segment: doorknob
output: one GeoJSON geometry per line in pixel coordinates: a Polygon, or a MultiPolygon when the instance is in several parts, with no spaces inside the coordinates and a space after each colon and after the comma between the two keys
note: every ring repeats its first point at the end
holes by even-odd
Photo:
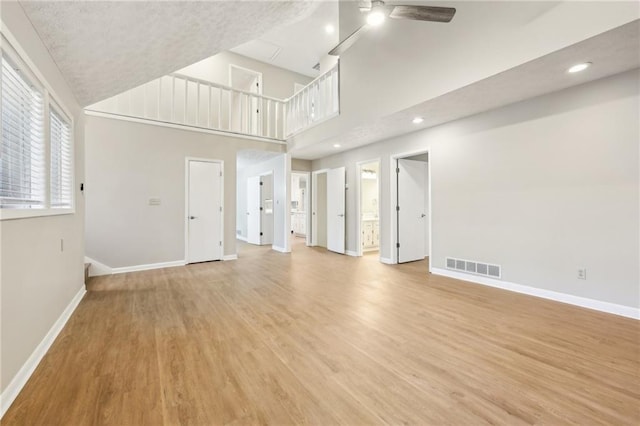
{"type": "Polygon", "coordinates": [[[421,218],[423,218],[427,215],[423,213],[422,215],[421,213],[421,218]]]}
{"type": "Polygon", "coordinates": [[[198,218],[194,216],[189,216],[189,219],[192,220],[198,218]]]}

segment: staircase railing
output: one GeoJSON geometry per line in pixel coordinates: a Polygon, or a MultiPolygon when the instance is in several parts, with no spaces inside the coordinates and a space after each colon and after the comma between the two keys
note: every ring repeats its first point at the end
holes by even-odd
{"type": "Polygon", "coordinates": [[[200,128],[210,130],[284,141],[289,137],[311,126],[339,114],[339,83],[338,64],[287,99],[279,99],[259,94],[236,89],[228,86],[176,73],[165,76],[86,108],[90,111],[200,128]]]}

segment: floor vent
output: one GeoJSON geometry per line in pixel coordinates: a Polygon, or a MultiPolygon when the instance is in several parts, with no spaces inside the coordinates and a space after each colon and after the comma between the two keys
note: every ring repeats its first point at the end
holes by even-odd
{"type": "Polygon", "coordinates": [[[449,269],[467,273],[476,274],[498,279],[501,278],[501,266],[473,261],[447,257],[446,260],[446,268],[449,269]]]}

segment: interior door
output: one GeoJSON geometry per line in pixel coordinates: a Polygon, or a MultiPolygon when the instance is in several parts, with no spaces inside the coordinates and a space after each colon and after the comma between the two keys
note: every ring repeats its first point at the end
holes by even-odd
{"type": "Polygon", "coordinates": [[[274,215],[273,194],[273,174],[261,176],[261,233],[262,231],[261,239],[261,244],[264,245],[273,244],[274,215]]]}
{"type": "Polygon", "coordinates": [[[203,262],[222,259],[222,187],[221,164],[212,162],[196,161],[188,161],[188,209],[187,214],[188,256],[187,263],[203,262]]]}
{"type": "Polygon", "coordinates": [[[327,172],[327,249],[344,255],[345,251],[345,191],[346,177],[345,166],[340,168],[332,169],[327,172]]]}
{"type": "Polygon", "coordinates": [[[398,245],[398,262],[401,263],[425,259],[425,231],[427,219],[425,210],[426,174],[426,162],[402,159],[398,159],[397,164],[397,202],[398,245]]]}
{"type": "Polygon", "coordinates": [[[247,243],[261,245],[261,238],[260,234],[261,230],[261,218],[260,207],[261,201],[260,176],[253,177],[249,177],[247,181],[247,243]]]}

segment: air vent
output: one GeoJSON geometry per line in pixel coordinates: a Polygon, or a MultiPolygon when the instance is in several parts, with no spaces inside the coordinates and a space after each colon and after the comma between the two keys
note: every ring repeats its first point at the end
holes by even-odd
{"type": "Polygon", "coordinates": [[[485,276],[498,279],[501,278],[501,266],[474,261],[446,257],[446,268],[449,269],[472,274],[485,276]]]}

